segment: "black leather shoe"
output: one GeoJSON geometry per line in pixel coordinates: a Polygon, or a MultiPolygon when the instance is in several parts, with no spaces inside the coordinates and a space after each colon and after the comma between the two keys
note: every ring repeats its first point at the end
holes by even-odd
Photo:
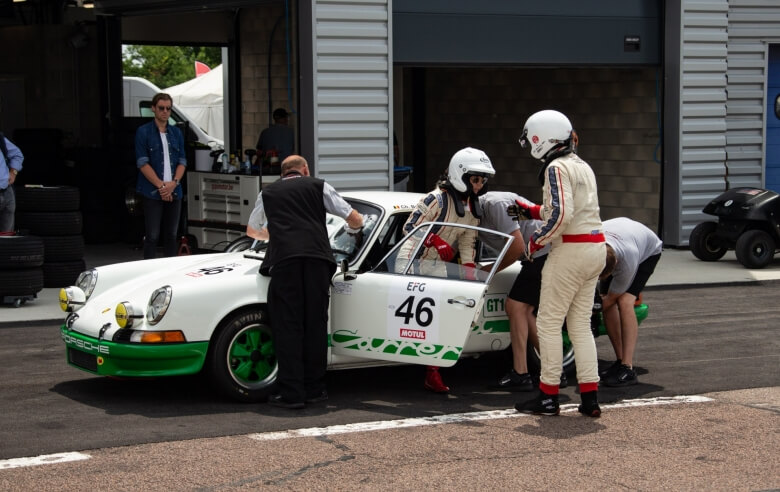
{"type": "Polygon", "coordinates": [[[317,395],[305,398],[305,403],[307,404],[313,404],[321,402],[328,400],[329,396],[328,395],[327,390],[322,390],[322,392],[317,395]]]}
{"type": "Polygon", "coordinates": [[[269,397],[267,401],[268,404],[274,406],[282,408],[291,409],[303,409],[305,406],[304,402],[295,402],[284,399],[281,394],[274,394],[269,397]]]}

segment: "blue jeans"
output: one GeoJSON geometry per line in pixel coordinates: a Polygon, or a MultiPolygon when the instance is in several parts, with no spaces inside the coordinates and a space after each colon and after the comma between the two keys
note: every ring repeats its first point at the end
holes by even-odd
{"type": "Polygon", "coordinates": [[[157,245],[161,237],[163,246],[163,256],[167,257],[176,256],[177,252],[177,238],[182,200],[175,200],[169,202],[143,197],[143,205],[145,224],[144,251],[144,259],[155,258],[157,245]]]}
{"type": "Polygon", "coordinates": [[[16,205],[15,202],[15,195],[12,184],[10,185],[4,190],[0,190],[0,232],[10,232],[14,231],[14,222],[16,205]]]}

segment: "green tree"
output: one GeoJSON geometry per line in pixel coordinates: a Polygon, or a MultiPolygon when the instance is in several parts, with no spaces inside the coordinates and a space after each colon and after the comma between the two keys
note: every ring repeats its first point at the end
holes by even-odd
{"type": "Polygon", "coordinates": [[[195,77],[194,61],[199,61],[213,68],[221,63],[221,47],[169,46],[143,45],[124,45],[123,50],[123,75],[141,77],[145,78],[160,88],[166,88],[186,81],[195,77]]]}

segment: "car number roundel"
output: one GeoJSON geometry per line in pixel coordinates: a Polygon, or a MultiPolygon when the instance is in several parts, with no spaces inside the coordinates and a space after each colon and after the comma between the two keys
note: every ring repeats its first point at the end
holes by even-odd
{"type": "Polygon", "coordinates": [[[387,339],[415,341],[427,343],[439,343],[440,293],[433,285],[422,282],[411,281],[405,283],[403,289],[393,289],[389,292],[387,307],[387,339]]]}

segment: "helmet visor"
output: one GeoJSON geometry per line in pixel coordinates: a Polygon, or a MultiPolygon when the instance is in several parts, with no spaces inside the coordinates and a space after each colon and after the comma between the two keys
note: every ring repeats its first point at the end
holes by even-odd
{"type": "Polygon", "coordinates": [[[519,142],[522,148],[526,148],[530,146],[530,144],[527,137],[528,132],[527,129],[524,129],[522,134],[519,140],[519,142]]]}

